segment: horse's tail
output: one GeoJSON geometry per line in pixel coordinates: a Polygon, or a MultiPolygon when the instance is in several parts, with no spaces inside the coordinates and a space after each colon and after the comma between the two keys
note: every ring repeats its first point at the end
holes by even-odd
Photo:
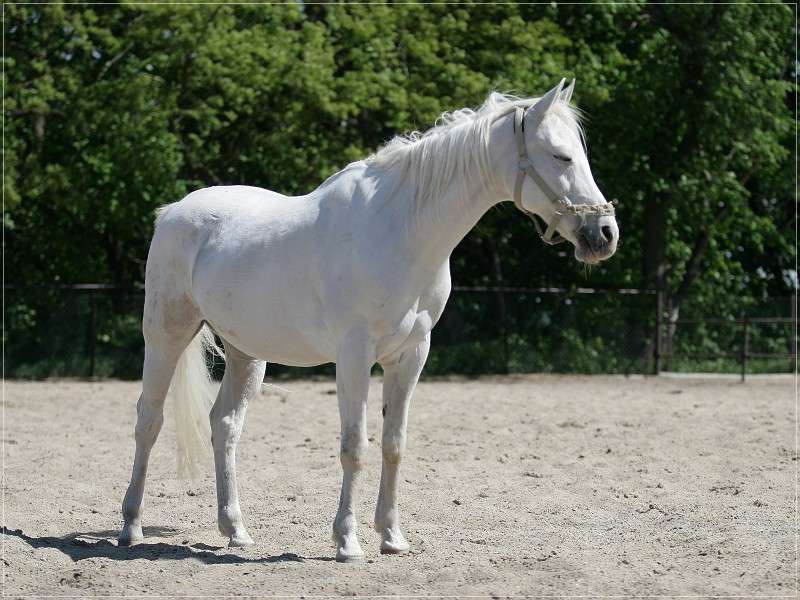
{"type": "Polygon", "coordinates": [[[171,208],[177,204],[177,201],[169,204],[160,206],[156,211],[156,215],[154,225],[155,228],[157,228],[171,208]]]}
{"type": "Polygon", "coordinates": [[[216,397],[216,391],[211,374],[206,363],[206,354],[207,350],[224,358],[224,354],[215,341],[213,333],[205,324],[180,357],[171,384],[174,411],[176,419],[178,468],[180,477],[189,476],[194,479],[200,472],[200,465],[208,463],[213,454],[211,444],[211,432],[209,414],[216,397]]]}

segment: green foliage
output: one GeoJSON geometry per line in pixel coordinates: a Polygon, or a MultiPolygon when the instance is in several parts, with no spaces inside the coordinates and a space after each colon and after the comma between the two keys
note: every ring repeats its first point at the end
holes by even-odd
{"type": "MultiPolygon", "coordinates": [[[[622,261],[642,266],[641,274],[630,273],[632,284],[665,286],[677,305],[688,299],[703,300],[709,308],[738,304],[738,296],[790,293],[782,277],[794,265],[793,231],[796,218],[790,187],[793,131],[792,41],[794,37],[794,19],[788,6],[776,3],[765,5],[645,5],[627,27],[628,35],[619,44],[626,57],[620,68],[618,83],[592,128],[598,128],[599,146],[609,151],[596,159],[598,172],[619,172],[619,164],[626,165],[629,174],[608,180],[607,194],[620,199],[620,212],[640,226],[630,228],[622,261]],[[670,233],[659,246],[647,245],[660,231],[670,233]],[[752,275],[759,265],[768,276],[755,280],[752,275]],[[777,192],[783,200],[772,201],[777,192]]],[[[584,106],[594,114],[599,108],[584,106]]]]}
{"type": "MultiPolygon", "coordinates": [[[[675,309],[711,316],[742,316],[760,299],[791,294],[795,265],[795,8],[785,4],[508,4],[500,3],[396,4],[123,4],[4,4],[5,111],[4,170],[5,282],[20,284],[103,282],[125,287],[141,283],[155,209],[203,186],[243,182],[292,194],[306,193],[351,161],[365,157],[398,132],[430,127],[442,111],[480,104],[493,88],[534,96],[564,77],[577,77],[576,101],[589,115],[586,126],[590,158],[598,182],[608,198],[616,200],[623,241],[615,258],[589,271],[575,267],[565,247],[543,247],[509,203],[489,213],[452,255],[455,284],[665,288],[675,309]]],[[[527,338],[523,322],[509,317],[500,299],[479,307],[452,303],[450,321],[465,324],[449,355],[431,355],[433,372],[549,369],[538,357],[553,350],[527,338]],[[496,338],[469,325],[494,310],[509,329],[520,325],[523,336],[497,346],[496,338]]],[[[52,337],[62,338],[50,355],[86,354],[88,345],[74,346],[51,318],[69,302],[52,289],[35,297],[7,297],[4,339],[16,373],[67,373],[81,362],[49,358],[32,367],[52,337]]],[[[606,330],[559,329],[564,355],[577,370],[627,369],[632,357],[619,341],[613,361],[602,349],[614,335],[644,339],[652,333],[652,316],[638,310],[601,317],[606,330]]],[[[106,372],[136,375],[141,342],[137,333],[138,305],[112,296],[106,313],[112,325],[95,344],[115,362],[106,372]]]]}

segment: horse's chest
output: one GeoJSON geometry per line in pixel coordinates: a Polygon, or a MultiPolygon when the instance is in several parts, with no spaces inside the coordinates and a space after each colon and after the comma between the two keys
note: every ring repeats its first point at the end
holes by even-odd
{"type": "Polygon", "coordinates": [[[379,362],[391,362],[399,357],[405,351],[416,347],[425,340],[442,313],[447,299],[447,292],[443,290],[440,293],[421,297],[409,308],[396,317],[392,325],[386,333],[378,338],[376,350],[379,362]]]}

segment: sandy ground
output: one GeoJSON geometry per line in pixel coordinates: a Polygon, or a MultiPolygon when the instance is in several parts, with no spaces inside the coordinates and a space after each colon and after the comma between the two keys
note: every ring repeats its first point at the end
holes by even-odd
{"type": "Polygon", "coordinates": [[[337,405],[332,381],[294,381],[281,384],[292,393],[264,387],[250,408],[238,455],[240,489],[246,524],[257,545],[247,549],[228,549],[216,530],[216,508],[212,473],[192,483],[177,478],[173,423],[168,404],[167,422],[151,458],[144,518],[146,541],[129,549],[116,547],[121,501],[127,486],[134,448],[133,433],[138,382],[4,382],[3,582],[5,596],[372,596],[429,595],[499,597],[532,595],[797,596],[796,507],[797,469],[795,380],[791,379],[738,381],[654,378],[521,376],[422,382],[412,404],[408,454],[403,466],[401,501],[404,528],[413,550],[406,556],[381,556],[371,523],[380,472],[380,378],[372,381],[370,413],[370,457],[360,496],[360,538],[368,559],[361,565],[335,564],[330,532],[339,492],[337,405]]]}

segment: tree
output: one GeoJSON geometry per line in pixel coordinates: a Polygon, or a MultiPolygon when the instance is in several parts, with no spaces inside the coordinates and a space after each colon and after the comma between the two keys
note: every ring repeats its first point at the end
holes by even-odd
{"type": "Polygon", "coordinates": [[[134,55],[135,36],[126,37],[128,31],[141,23],[142,14],[105,7],[78,11],[59,6],[7,6],[7,80],[6,181],[12,192],[6,196],[6,277],[17,283],[81,282],[86,277],[128,285],[138,279],[154,208],[167,199],[174,199],[186,189],[177,174],[182,161],[176,137],[167,130],[167,109],[154,92],[157,80],[134,55]]]}
{"type": "Polygon", "coordinates": [[[794,19],[786,5],[679,5],[647,4],[628,26],[634,32],[619,45],[629,59],[603,112],[605,145],[611,150],[597,169],[617,172],[620,185],[618,194],[637,202],[624,203],[636,223],[642,223],[630,241],[641,247],[641,279],[668,294],[672,320],[677,319],[681,306],[690,299],[708,310],[742,310],[741,301],[729,302],[731,295],[748,296],[788,291],[781,283],[781,271],[792,265],[792,209],[790,181],[792,122],[790,73],[794,19]],[[758,282],[744,269],[757,255],[769,276],[758,282]],[[773,196],[781,188],[781,198],[773,196]]]}
{"type": "MultiPolygon", "coordinates": [[[[586,133],[594,175],[608,198],[617,200],[623,242],[615,258],[589,271],[574,267],[566,246],[544,247],[510,203],[488,213],[452,255],[453,280],[459,285],[638,287],[665,290],[675,319],[683,306],[710,314],[738,315],[758,298],[788,294],[794,261],[793,226],[796,220],[792,163],[794,12],[785,5],[638,4],[598,5],[452,3],[447,5],[329,3],[172,5],[168,4],[56,5],[5,5],[5,281],[30,284],[103,282],[125,287],[141,283],[155,209],[203,186],[225,183],[253,184],[289,194],[305,194],[351,161],[365,157],[397,133],[430,127],[443,111],[481,104],[492,88],[535,96],[564,76],[578,78],[576,101],[588,114],[586,133]]],[[[23,301],[8,307],[14,325],[27,332],[48,330],[43,316],[61,301],[54,292],[43,292],[36,307],[23,301]]],[[[619,330],[604,307],[576,311],[576,324],[607,323],[603,332],[571,326],[575,337],[610,338],[619,330]]],[[[453,304],[446,316],[455,330],[479,313],[453,304]]],[[[479,310],[499,313],[501,323],[514,317],[499,294],[493,305],[479,310]]],[[[119,296],[114,310],[135,315],[135,308],[119,296]]],[[[637,313],[625,325],[646,319],[637,313]]]]}

